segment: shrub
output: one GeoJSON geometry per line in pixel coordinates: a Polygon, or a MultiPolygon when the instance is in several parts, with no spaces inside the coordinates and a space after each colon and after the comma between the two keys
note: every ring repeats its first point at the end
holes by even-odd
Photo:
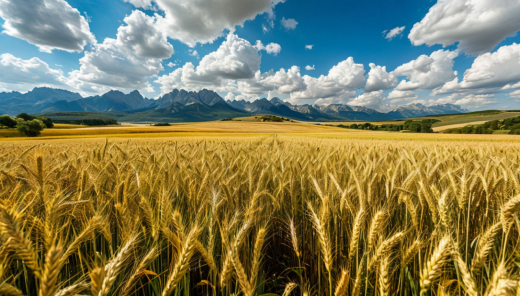
{"type": "Polygon", "coordinates": [[[37,119],[33,119],[29,121],[27,121],[21,118],[20,117],[17,121],[17,125],[16,126],[19,132],[23,134],[28,137],[34,137],[38,136],[45,127],[45,125],[42,121],[37,119]]]}
{"type": "Polygon", "coordinates": [[[15,128],[17,123],[17,122],[15,119],[8,115],[2,115],[4,116],[0,116],[0,126],[4,126],[10,128],[15,128]]]}

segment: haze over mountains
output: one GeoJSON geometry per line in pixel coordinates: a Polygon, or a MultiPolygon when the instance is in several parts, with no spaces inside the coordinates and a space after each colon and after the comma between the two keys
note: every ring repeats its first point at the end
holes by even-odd
{"type": "Polygon", "coordinates": [[[207,90],[202,90],[198,92],[191,92],[176,89],[156,100],[144,98],[137,90],[127,94],[117,91],[111,91],[103,95],[84,98],[79,94],[60,89],[44,88],[36,88],[29,92],[24,94],[18,92],[0,93],[0,114],[15,115],[22,112],[33,114],[47,114],[50,118],[73,112],[88,112],[101,113],[112,116],[121,121],[168,121],[172,122],[189,121],[204,121],[258,114],[266,114],[282,116],[298,120],[313,121],[327,121],[360,120],[367,121],[388,120],[433,115],[462,113],[467,111],[458,106],[449,104],[427,106],[416,104],[402,106],[388,113],[379,112],[371,108],[341,104],[321,105],[294,105],[274,97],[270,100],[263,98],[253,102],[243,101],[226,101],[215,92],[207,90]]]}

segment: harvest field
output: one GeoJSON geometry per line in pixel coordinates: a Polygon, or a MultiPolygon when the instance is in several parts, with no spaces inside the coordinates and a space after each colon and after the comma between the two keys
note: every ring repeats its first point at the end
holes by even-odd
{"type": "Polygon", "coordinates": [[[186,137],[118,139],[72,139],[45,141],[7,141],[0,143],[0,295],[284,295],[518,295],[520,267],[520,158],[520,144],[513,142],[441,142],[318,138],[314,136],[254,135],[248,137],[186,137]]]}

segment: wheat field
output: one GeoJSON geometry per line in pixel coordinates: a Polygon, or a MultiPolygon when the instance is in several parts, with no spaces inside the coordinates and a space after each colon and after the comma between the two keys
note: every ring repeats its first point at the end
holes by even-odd
{"type": "Polygon", "coordinates": [[[520,295],[520,159],[520,145],[515,143],[441,142],[310,138],[312,137],[274,136],[191,138],[58,140],[46,142],[0,142],[0,295],[64,296],[69,295],[242,295],[246,296],[303,295],[520,295]]]}

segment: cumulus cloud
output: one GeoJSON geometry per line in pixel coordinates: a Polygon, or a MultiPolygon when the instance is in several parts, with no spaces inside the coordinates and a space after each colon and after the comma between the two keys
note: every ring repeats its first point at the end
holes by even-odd
{"type": "Polygon", "coordinates": [[[67,79],[63,76],[63,72],[60,70],[51,69],[48,64],[35,57],[28,60],[24,60],[16,57],[11,54],[8,53],[0,55],[0,87],[7,90],[26,91],[38,86],[50,86],[67,88],[65,83],[67,79]]]}
{"type": "Polygon", "coordinates": [[[470,109],[474,109],[481,108],[487,105],[495,104],[498,102],[495,98],[493,94],[479,94],[481,95],[473,94],[464,95],[458,94],[452,94],[452,95],[442,98],[435,100],[430,100],[430,104],[453,104],[458,105],[464,108],[470,109]]]}
{"type": "Polygon", "coordinates": [[[156,82],[162,85],[161,89],[163,93],[169,92],[174,88],[183,88],[191,90],[196,90],[207,87],[218,90],[233,88],[234,82],[230,84],[223,80],[231,80],[252,79],[260,68],[261,58],[257,48],[245,40],[240,38],[234,34],[230,33],[220,47],[216,51],[204,56],[197,67],[190,63],[185,64],[182,68],[177,69],[168,75],[160,76],[156,82]]]}
{"type": "Polygon", "coordinates": [[[402,80],[395,89],[403,91],[414,90],[428,90],[433,89],[456,77],[457,72],[453,70],[453,59],[458,56],[458,52],[452,51],[439,50],[432,53],[430,56],[422,55],[416,59],[398,67],[393,73],[395,76],[406,76],[408,80],[402,80]]]}
{"type": "Polygon", "coordinates": [[[166,65],[171,68],[178,66],[177,65],[177,64],[172,62],[170,62],[166,65]]]}
{"type": "Polygon", "coordinates": [[[475,55],[490,51],[503,40],[507,37],[515,35],[520,29],[520,2],[516,0],[439,0],[429,11],[422,20],[414,25],[409,35],[412,44],[417,46],[424,44],[430,45],[439,44],[446,46],[459,42],[458,48],[468,54],[475,55]]]}
{"type": "Polygon", "coordinates": [[[294,30],[298,24],[298,22],[294,19],[286,19],[284,18],[286,17],[282,18],[281,23],[284,28],[288,30],[294,30]]]}
{"type": "Polygon", "coordinates": [[[126,26],[121,26],[118,30],[118,40],[121,44],[130,48],[138,57],[147,58],[168,59],[174,52],[172,45],[167,42],[167,37],[160,30],[156,30],[156,18],[148,16],[136,9],[132,14],[124,19],[126,26]]]}
{"type": "Polygon", "coordinates": [[[392,73],[388,73],[385,66],[381,67],[371,63],[369,65],[371,69],[368,74],[368,77],[364,92],[369,92],[383,90],[391,89],[397,85],[398,81],[397,77],[392,73]]]}
{"type": "Polygon", "coordinates": [[[153,88],[148,81],[149,78],[155,76],[163,69],[162,60],[170,57],[173,53],[173,48],[167,41],[165,35],[154,29],[157,21],[157,17],[150,17],[139,11],[135,11],[124,19],[125,24],[119,28],[116,39],[106,38],[103,43],[94,45],[92,50],[85,52],[85,56],[80,59],[80,69],[69,73],[70,82],[83,91],[90,92],[111,88],[126,89],[138,89],[153,92],[153,88]],[[93,88],[92,84],[100,86],[93,88]]]}
{"type": "Polygon", "coordinates": [[[402,35],[403,31],[404,33],[405,26],[401,26],[403,27],[397,27],[388,31],[384,31],[383,34],[385,34],[385,39],[391,40],[396,37],[402,35]]]}
{"type": "MultiPolygon", "coordinates": [[[[234,32],[236,26],[242,26],[246,21],[255,19],[257,15],[266,13],[273,16],[273,9],[276,5],[285,0],[153,0],[154,9],[161,11],[156,16],[158,19],[157,30],[163,30],[168,37],[178,40],[192,47],[198,43],[203,44],[212,42],[220,36],[225,29],[234,32]]],[[[137,7],[148,8],[152,6],[152,0],[126,0],[137,7]]]]}
{"type": "Polygon", "coordinates": [[[348,104],[354,106],[362,106],[376,109],[380,110],[383,107],[385,98],[383,91],[384,90],[377,90],[379,91],[375,91],[368,93],[364,93],[355,98],[351,100],[350,100],[348,104]]]}
{"type": "Polygon", "coordinates": [[[440,94],[458,92],[472,90],[483,90],[492,91],[501,88],[507,89],[520,87],[520,44],[514,44],[507,46],[503,46],[493,53],[482,54],[475,59],[470,69],[465,71],[463,80],[460,82],[455,78],[434,91],[434,94],[440,94]]]}
{"type": "Polygon", "coordinates": [[[305,45],[305,48],[308,50],[312,50],[314,46],[315,45],[305,45]]]}
{"type": "Polygon", "coordinates": [[[366,82],[364,66],[361,64],[356,64],[353,58],[349,57],[348,59],[339,63],[330,70],[327,76],[322,75],[318,78],[311,77],[307,75],[303,76],[306,87],[306,89],[302,91],[291,92],[291,100],[318,99],[334,98],[341,99],[352,97],[356,92],[356,90],[362,88],[366,82]]]}
{"type": "Polygon", "coordinates": [[[396,104],[409,101],[416,100],[418,97],[415,93],[414,91],[405,91],[395,90],[395,89],[388,95],[388,99],[389,99],[391,104],[396,104]]]}
{"type": "Polygon", "coordinates": [[[259,71],[256,72],[254,78],[238,82],[238,92],[247,95],[260,95],[271,92],[274,92],[278,94],[289,94],[296,91],[303,91],[306,87],[305,83],[300,73],[300,67],[294,66],[287,70],[283,69],[283,68],[276,72],[272,70],[263,74],[259,71]]]}
{"type": "Polygon", "coordinates": [[[90,31],[88,23],[78,10],[72,7],[65,0],[33,0],[29,1],[15,0],[2,0],[0,3],[0,17],[5,20],[3,33],[26,41],[37,46],[41,51],[50,53],[54,48],[71,52],[73,51],[82,52],[87,43],[95,43],[95,37],[90,31]]]}
{"type": "Polygon", "coordinates": [[[259,51],[265,50],[268,54],[271,54],[276,56],[280,53],[282,49],[280,45],[276,43],[269,43],[268,45],[264,46],[262,42],[259,40],[258,39],[255,45],[255,48],[259,51]]]}
{"type": "Polygon", "coordinates": [[[316,70],[315,69],[315,65],[312,66],[308,65],[304,68],[308,71],[316,70]]]}

